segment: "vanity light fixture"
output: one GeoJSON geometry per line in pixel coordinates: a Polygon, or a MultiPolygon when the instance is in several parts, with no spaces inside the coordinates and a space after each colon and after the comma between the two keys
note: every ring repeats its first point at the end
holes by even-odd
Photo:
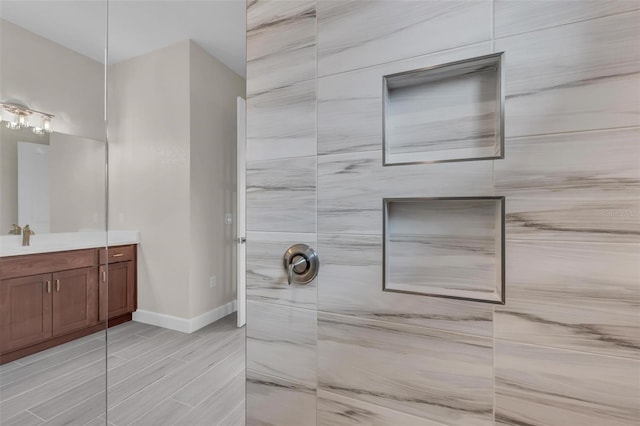
{"type": "Polygon", "coordinates": [[[11,103],[0,102],[1,108],[13,115],[13,118],[7,122],[6,126],[11,129],[19,129],[31,127],[34,133],[38,134],[51,133],[52,131],[52,121],[54,115],[30,109],[22,105],[11,103]],[[29,125],[29,119],[32,115],[40,117],[40,125],[29,125]]]}

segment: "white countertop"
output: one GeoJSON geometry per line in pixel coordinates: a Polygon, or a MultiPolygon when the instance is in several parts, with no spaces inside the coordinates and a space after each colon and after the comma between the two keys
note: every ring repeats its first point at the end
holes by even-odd
{"type": "Polygon", "coordinates": [[[129,230],[120,230],[116,231],[96,231],[61,233],[35,234],[30,239],[30,246],[22,247],[22,236],[10,235],[4,235],[0,236],[0,257],[4,257],[31,254],[72,250],[110,246],[130,244],[138,244],[140,241],[140,235],[139,231],[129,230]]]}

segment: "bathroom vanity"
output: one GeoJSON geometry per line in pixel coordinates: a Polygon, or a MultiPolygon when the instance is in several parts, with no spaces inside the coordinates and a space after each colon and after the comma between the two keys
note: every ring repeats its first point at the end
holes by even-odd
{"type": "Polygon", "coordinates": [[[42,242],[41,247],[35,244],[29,253],[30,247],[20,248],[25,254],[11,255],[11,244],[3,244],[3,254],[0,258],[0,364],[55,346],[104,329],[107,320],[110,327],[130,320],[136,308],[137,232],[135,238],[113,238],[107,250],[104,244],[95,243],[95,247],[83,247],[91,244],[89,235],[82,235],[75,243],[64,237],[58,238],[58,244],[42,242]],[[65,250],[74,244],[83,248],[65,250]]]}

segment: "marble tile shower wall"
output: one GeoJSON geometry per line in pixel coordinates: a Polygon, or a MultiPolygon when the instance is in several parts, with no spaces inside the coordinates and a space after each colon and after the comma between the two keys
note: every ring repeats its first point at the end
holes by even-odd
{"type": "Polygon", "coordinates": [[[248,297],[247,346],[247,424],[312,425],[633,425],[640,416],[640,106],[640,3],[636,0],[475,0],[361,1],[249,0],[247,6],[248,97],[247,238],[248,297]],[[382,292],[382,197],[506,196],[506,305],[500,305],[382,292]],[[505,51],[505,156],[504,160],[382,167],[382,75],[505,51]],[[316,247],[321,259],[320,277],[307,286],[288,286],[280,258],[289,245],[300,242],[316,247]]]}

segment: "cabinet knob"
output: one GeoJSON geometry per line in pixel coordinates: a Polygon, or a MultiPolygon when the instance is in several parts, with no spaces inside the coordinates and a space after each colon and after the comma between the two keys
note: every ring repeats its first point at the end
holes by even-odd
{"type": "Polygon", "coordinates": [[[50,280],[46,280],[45,282],[46,288],[47,293],[51,293],[51,282],[50,280]]]}
{"type": "Polygon", "coordinates": [[[55,280],[56,286],[56,292],[59,292],[60,290],[60,280],[58,279],[55,280]]]}
{"type": "Polygon", "coordinates": [[[124,253],[116,253],[111,256],[113,257],[120,257],[124,256],[124,253]]]}

